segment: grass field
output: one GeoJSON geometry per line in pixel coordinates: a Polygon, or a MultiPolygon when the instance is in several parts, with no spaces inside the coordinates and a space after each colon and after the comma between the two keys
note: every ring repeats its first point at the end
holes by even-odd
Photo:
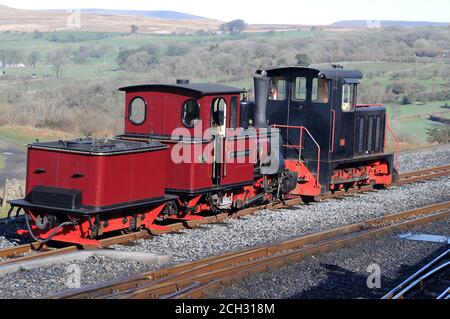
{"type": "MultiPolygon", "coordinates": [[[[75,137],[71,134],[66,132],[57,131],[48,129],[43,129],[35,128],[27,126],[0,126],[0,137],[6,139],[20,149],[25,150],[27,144],[35,142],[38,138],[39,141],[47,141],[56,140],[75,137]]],[[[0,161],[0,168],[1,166],[1,159],[0,161]]]]}
{"type": "MultiPolygon", "coordinates": [[[[114,83],[139,83],[147,81],[148,75],[144,72],[126,72],[117,69],[116,58],[121,48],[133,49],[148,44],[184,43],[194,47],[200,44],[213,45],[237,39],[228,34],[208,35],[161,35],[139,34],[130,36],[111,32],[100,33],[96,32],[44,32],[41,38],[35,39],[33,34],[11,33],[0,33],[0,43],[2,49],[18,49],[25,55],[33,51],[39,51],[43,57],[36,67],[27,66],[23,68],[2,69],[9,75],[17,76],[4,81],[0,77],[0,94],[7,94],[9,87],[24,86],[31,92],[38,92],[42,90],[57,90],[72,83],[96,80],[114,83]],[[70,64],[66,67],[63,80],[57,80],[49,62],[44,62],[47,54],[68,48],[78,49],[82,46],[107,46],[108,50],[103,58],[92,58],[85,64],[70,64]],[[74,42],[59,42],[70,36],[77,40],[74,42]],[[54,35],[59,41],[50,41],[54,35]],[[32,78],[33,73],[38,77],[32,78]]],[[[377,82],[385,86],[392,82],[396,73],[416,71],[418,77],[405,80],[423,86],[427,91],[439,86],[449,86],[449,81],[441,77],[421,79],[421,73],[440,65],[443,61],[437,60],[426,64],[420,63],[353,62],[343,63],[346,67],[359,69],[366,75],[361,84],[369,88],[377,82]]],[[[410,104],[401,106],[387,105],[388,114],[394,128],[403,136],[409,136],[420,143],[424,143],[425,131],[427,127],[434,124],[425,118],[413,118],[431,114],[445,112],[441,106],[450,101],[427,103],[423,105],[410,104]]],[[[21,147],[37,138],[45,138],[41,131],[37,131],[0,127],[0,134],[17,145],[21,147]]],[[[297,39],[307,36],[314,36],[314,32],[300,30],[281,32],[249,33],[241,36],[250,39],[269,41],[275,39],[297,39]]],[[[223,83],[232,86],[249,89],[253,87],[252,74],[248,74],[245,78],[223,83]]],[[[47,136],[51,139],[63,136],[53,132],[47,136]]],[[[221,79],[204,77],[204,81],[218,81],[221,79]]],[[[449,116],[444,113],[442,116],[449,116]]]]}
{"type": "Polygon", "coordinates": [[[8,205],[7,204],[4,208],[0,207],[0,218],[6,218],[7,216],[8,210],[9,212],[10,206],[8,205]]]}
{"type": "Polygon", "coordinates": [[[427,115],[434,113],[450,113],[450,110],[441,107],[447,103],[450,103],[449,101],[444,101],[442,102],[430,102],[423,105],[417,105],[413,104],[405,105],[399,105],[395,106],[391,105],[387,105],[387,109],[389,114],[390,119],[399,119],[412,117],[416,116],[427,115]]]}

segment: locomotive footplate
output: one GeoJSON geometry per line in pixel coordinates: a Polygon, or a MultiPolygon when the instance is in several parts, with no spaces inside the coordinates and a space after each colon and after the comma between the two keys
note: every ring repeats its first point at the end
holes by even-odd
{"type": "Polygon", "coordinates": [[[127,211],[155,206],[155,205],[162,204],[176,199],[179,197],[172,195],[166,195],[166,196],[159,198],[140,201],[126,203],[120,204],[104,207],[88,207],[84,206],[79,209],[71,209],[59,207],[42,205],[34,204],[26,200],[18,200],[8,201],[12,208],[16,207],[18,208],[27,209],[35,211],[45,211],[46,213],[61,214],[70,214],[80,216],[84,216],[88,217],[92,215],[116,213],[122,211],[127,211]]]}

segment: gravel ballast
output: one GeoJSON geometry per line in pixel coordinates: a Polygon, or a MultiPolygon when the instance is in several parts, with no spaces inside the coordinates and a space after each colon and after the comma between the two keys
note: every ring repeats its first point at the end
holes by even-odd
{"type": "Polygon", "coordinates": [[[229,220],[221,224],[211,224],[199,229],[185,230],[178,234],[168,234],[156,237],[151,240],[141,240],[133,247],[116,246],[117,249],[134,250],[173,255],[174,261],[178,263],[195,260],[230,251],[281,241],[311,233],[321,231],[394,213],[449,200],[450,176],[438,180],[352,196],[340,199],[272,211],[268,210],[262,210],[255,215],[236,220],[229,220]]]}
{"type": "MultiPolygon", "coordinates": [[[[399,232],[389,236],[367,240],[351,247],[315,256],[308,257],[302,262],[289,265],[281,268],[271,269],[268,272],[249,276],[227,287],[223,287],[207,293],[209,298],[242,298],[271,299],[275,298],[316,299],[333,299],[380,298],[406,279],[434,258],[448,249],[448,245],[436,243],[411,241],[398,238],[399,232]],[[379,265],[381,278],[380,287],[367,288],[367,280],[373,269],[367,270],[370,265],[379,265]]],[[[419,233],[450,236],[450,220],[443,220],[412,230],[419,233]]]]}
{"type": "Polygon", "coordinates": [[[439,166],[450,165],[450,144],[438,147],[420,151],[410,151],[399,154],[399,161],[398,159],[400,173],[412,172],[423,169],[431,168],[439,166]]]}
{"type": "MultiPolygon", "coordinates": [[[[141,240],[130,246],[120,245],[113,247],[117,250],[147,252],[156,254],[173,255],[174,263],[191,261],[222,253],[280,241],[303,235],[398,212],[449,200],[450,177],[444,177],[437,180],[391,188],[375,192],[351,196],[340,199],[274,211],[263,210],[254,215],[217,224],[206,225],[201,228],[183,231],[179,233],[162,235],[149,240],[141,240]]],[[[67,265],[59,267],[49,267],[36,270],[22,271],[0,281],[0,298],[38,297],[49,295],[65,289],[67,278],[66,269],[67,265]]],[[[126,277],[148,270],[147,266],[129,262],[119,262],[107,259],[96,258],[87,260],[81,265],[83,274],[82,285],[88,285],[111,279],[126,277]]],[[[401,173],[425,168],[450,164],[450,146],[443,146],[442,148],[424,151],[425,155],[420,152],[405,153],[400,156],[401,173]]],[[[4,243],[0,238],[0,245],[13,245],[16,243],[7,235],[13,233],[11,227],[18,228],[18,226],[0,224],[0,236],[7,237],[4,243]]]]}
{"type": "Polygon", "coordinates": [[[41,267],[37,269],[29,270],[22,269],[14,273],[1,278],[0,291],[0,298],[8,299],[15,298],[36,298],[48,296],[67,290],[71,287],[76,288],[79,279],[82,286],[92,285],[99,282],[127,277],[132,275],[157,269],[158,267],[154,265],[136,262],[124,261],[119,261],[101,256],[93,256],[83,261],[76,261],[64,264],[58,264],[51,267],[41,267]]]}

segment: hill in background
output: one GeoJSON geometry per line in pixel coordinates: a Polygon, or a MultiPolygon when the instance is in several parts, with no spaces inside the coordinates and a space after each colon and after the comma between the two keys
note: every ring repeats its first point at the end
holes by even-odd
{"type": "MultiPolygon", "coordinates": [[[[0,4],[0,15],[1,19],[0,32],[8,31],[17,32],[31,32],[38,30],[42,32],[61,31],[81,31],[130,33],[130,25],[136,25],[139,29],[139,33],[154,34],[187,33],[194,33],[198,31],[219,31],[222,21],[214,20],[186,13],[171,11],[116,10],[102,9],[81,9],[82,14],[80,28],[68,28],[68,23],[73,15],[70,11],[58,9],[50,10],[29,10],[15,9],[0,4]]],[[[331,31],[349,31],[355,29],[371,27],[377,27],[379,22],[381,27],[412,27],[445,26],[450,25],[450,23],[419,21],[388,21],[374,22],[363,20],[349,20],[347,21],[340,21],[327,26],[320,26],[320,29],[325,29],[331,31]]],[[[252,24],[248,26],[247,32],[288,31],[308,30],[314,26],[308,25],[301,25],[300,19],[298,25],[281,24],[252,24]]]]}
{"type": "Polygon", "coordinates": [[[367,28],[368,26],[372,26],[376,23],[380,23],[381,28],[382,27],[430,27],[446,26],[450,25],[450,22],[446,23],[442,22],[416,21],[394,21],[384,20],[378,21],[356,20],[349,20],[345,21],[340,21],[332,24],[331,27],[350,28],[367,28]]]}
{"type": "MultiPolygon", "coordinates": [[[[208,18],[193,15],[185,13],[173,11],[151,11],[129,10],[120,10],[98,9],[81,9],[82,13],[94,14],[103,15],[124,15],[143,16],[160,19],[179,20],[189,20],[206,19],[208,18]]],[[[66,11],[64,10],[53,10],[56,11],[66,11]]]]}
{"type": "Polygon", "coordinates": [[[80,28],[68,29],[68,24],[71,20],[72,13],[65,10],[28,10],[16,9],[0,5],[0,15],[1,19],[0,32],[6,31],[23,32],[32,32],[37,29],[42,32],[59,31],[82,31],[105,32],[129,32],[131,23],[138,26],[140,33],[154,33],[161,34],[189,32],[195,32],[199,30],[209,31],[218,30],[222,22],[176,12],[160,11],[153,15],[159,15],[160,18],[144,15],[134,14],[133,17],[120,11],[117,13],[106,14],[107,10],[103,13],[87,12],[81,14],[80,28]]]}

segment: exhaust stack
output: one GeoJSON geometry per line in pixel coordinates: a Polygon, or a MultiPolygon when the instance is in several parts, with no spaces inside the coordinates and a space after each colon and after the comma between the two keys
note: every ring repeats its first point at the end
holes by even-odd
{"type": "Polygon", "coordinates": [[[270,79],[266,77],[254,77],[255,106],[255,111],[254,126],[257,128],[268,128],[266,117],[266,111],[268,98],[269,94],[270,84],[270,79]]]}

